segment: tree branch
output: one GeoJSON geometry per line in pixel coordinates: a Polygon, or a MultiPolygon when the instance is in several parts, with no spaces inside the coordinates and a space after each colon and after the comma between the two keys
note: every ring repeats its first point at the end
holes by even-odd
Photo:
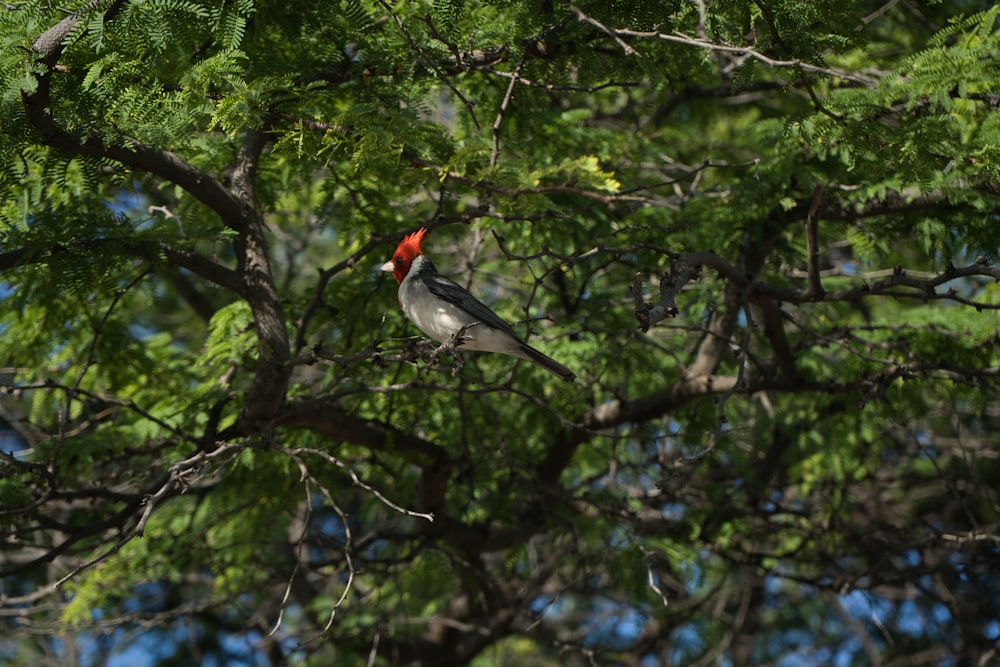
{"type": "Polygon", "coordinates": [[[796,386],[801,381],[796,361],[796,357],[789,343],[784,326],[784,320],[780,307],[771,299],[757,299],[753,301],[761,309],[765,335],[770,343],[775,355],[775,360],[788,386],[796,386]]]}
{"type": "Polygon", "coordinates": [[[812,294],[809,289],[797,290],[775,286],[763,283],[754,283],[751,289],[752,299],[762,296],[782,302],[796,304],[815,302],[855,301],[868,296],[883,295],[924,299],[946,299],[961,302],[980,310],[1000,308],[1000,304],[980,303],[964,299],[952,290],[942,294],[937,292],[936,288],[955,279],[966,277],[981,277],[1000,282],[1000,266],[993,264],[987,257],[980,257],[973,263],[963,267],[955,267],[949,263],[944,271],[927,279],[914,278],[899,266],[890,276],[872,283],[865,283],[848,289],[825,292],[817,296],[812,294]],[[895,291],[896,286],[912,288],[912,292],[895,291]]]}
{"type": "Polygon", "coordinates": [[[420,468],[422,472],[418,501],[420,511],[435,515],[435,531],[442,530],[445,522],[445,490],[454,464],[446,450],[440,446],[378,421],[349,414],[327,398],[294,404],[283,411],[275,420],[276,427],[307,428],[331,438],[371,450],[391,453],[420,468]]]}
{"type": "Polygon", "coordinates": [[[240,202],[239,217],[230,224],[240,230],[236,245],[238,268],[242,282],[242,294],[252,308],[258,339],[258,358],[251,386],[246,396],[239,423],[242,433],[266,432],[284,398],[291,373],[289,362],[291,356],[289,338],[282,305],[274,283],[269,259],[265,226],[257,207],[255,188],[258,162],[265,142],[264,129],[246,131],[237,159],[233,175],[233,194],[240,202]]]}
{"type": "Polygon", "coordinates": [[[868,88],[874,88],[878,82],[876,78],[849,71],[836,68],[818,66],[801,60],[784,60],[773,58],[747,47],[723,44],[688,36],[678,32],[669,34],[652,31],[640,31],[628,29],[616,29],[611,32],[617,38],[624,36],[643,38],[653,38],[722,53],[728,53],[740,56],[748,56],[771,68],[790,68],[806,72],[848,80],[868,88]]]}
{"type": "Polygon", "coordinates": [[[556,484],[579,446],[591,438],[595,432],[628,423],[642,422],[678,410],[698,398],[727,391],[735,387],[736,376],[703,375],[699,376],[687,375],[665,389],[637,399],[616,399],[593,407],[583,413],[577,421],[577,426],[565,432],[560,440],[551,447],[536,469],[539,480],[547,484],[556,484]]]}
{"type": "Polygon", "coordinates": [[[610,28],[586,14],[570,2],[568,6],[579,21],[586,23],[612,38],[622,49],[626,55],[634,55],[641,58],[641,54],[619,36],[622,32],[610,28]]]}
{"type": "Polygon", "coordinates": [[[64,244],[53,244],[43,249],[21,248],[0,254],[0,271],[35,264],[45,263],[62,256],[83,252],[118,251],[156,263],[162,256],[170,266],[184,268],[218,286],[238,294],[242,292],[242,285],[236,272],[190,250],[176,248],[165,243],[124,238],[99,238],[79,240],[64,244]]]}

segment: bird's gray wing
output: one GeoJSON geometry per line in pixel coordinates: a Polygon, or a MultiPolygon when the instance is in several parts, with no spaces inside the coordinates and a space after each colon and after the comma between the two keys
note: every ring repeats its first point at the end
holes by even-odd
{"type": "Polygon", "coordinates": [[[493,312],[490,308],[473,296],[466,290],[451,280],[436,273],[425,278],[428,289],[435,296],[457,305],[477,320],[488,326],[508,333],[520,340],[510,325],[493,312]]]}

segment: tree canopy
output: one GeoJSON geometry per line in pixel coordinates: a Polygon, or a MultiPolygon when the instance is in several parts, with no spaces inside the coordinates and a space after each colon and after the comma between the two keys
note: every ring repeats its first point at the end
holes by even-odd
{"type": "Polygon", "coordinates": [[[0,5],[0,664],[212,665],[983,665],[997,658],[1000,639],[1000,264],[1000,9],[988,1],[806,0],[342,0],[325,3],[236,0],[25,0],[0,5]],[[510,356],[434,349],[398,310],[393,277],[378,270],[403,234],[428,227],[423,247],[442,271],[483,299],[533,344],[577,373],[571,385],[510,356]]]}

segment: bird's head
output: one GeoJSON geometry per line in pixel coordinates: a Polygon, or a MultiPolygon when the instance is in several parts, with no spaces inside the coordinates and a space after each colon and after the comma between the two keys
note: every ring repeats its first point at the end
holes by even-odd
{"type": "Polygon", "coordinates": [[[402,283],[416,257],[422,254],[420,246],[421,241],[428,230],[422,227],[415,232],[405,236],[396,248],[391,260],[380,266],[383,271],[391,272],[398,283],[402,283]]]}

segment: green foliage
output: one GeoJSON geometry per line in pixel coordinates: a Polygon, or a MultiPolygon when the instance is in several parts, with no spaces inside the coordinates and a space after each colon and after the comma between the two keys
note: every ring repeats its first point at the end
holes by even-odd
{"type": "Polygon", "coordinates": [[[307,664],[522,664],[778,662],[805,638],[827,662],[919,660],[932,645],[946,662],[981,664],[993,639],[977,619],[997,617],[995,450],[1000,292],[996,268],[1000,125],[996,91],[1000,9],[975,1],[912,7],[832,0],[755,2],[347,0],[331,3],[146,0],[58,6],[33,0],[0,8],[0,553],[5,617],[0,662],[60,644],[41,637],[81,637],[111,627],[163,642],[165,661],[222,660],[234,634],[274,661],[307,664]],[[537,346],[578,373],[572,386],[512,357],[467,352],[427,354],[396,303],[394,279],[378,269],[405,231],[429,227],[423,250],[537,346]],[[42,35],[58,25],[70,27],[48,55],[42,35]],[[658,307],[677,309],[647,327],[640,320],[658,307]],[[61,599],[45,588],[66,575],[61,599]],[[929,620],[918,633],[907,613],[929,620]]]}

